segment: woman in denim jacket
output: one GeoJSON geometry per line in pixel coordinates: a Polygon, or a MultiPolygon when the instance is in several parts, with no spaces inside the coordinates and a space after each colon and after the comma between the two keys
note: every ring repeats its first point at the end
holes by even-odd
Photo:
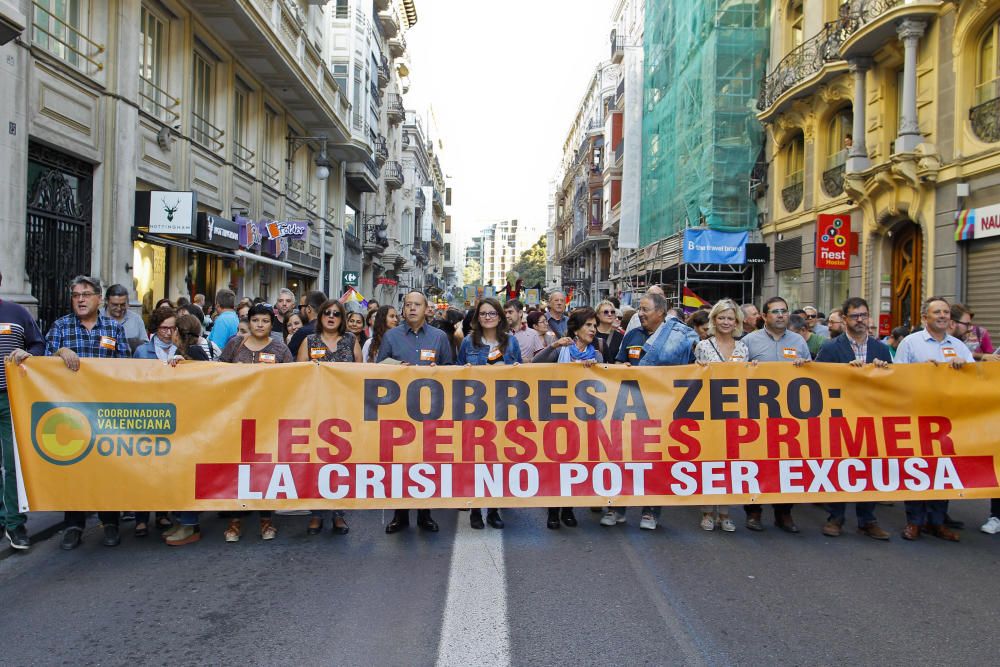
{"type": "MultiPolygon", "coordinates": [[[[507,333],[509,328],[502,305],[495,298],[483,298],[477,305],[473,314],[471,331],[469,336],[463,339],[457,358],[459,365],[508,365],[521,363],[521,353],[517,339],[507,333]]],[[[493,528],[502,529],[504,524],[496,508],[487,509],[486,522],[493,528]]],[[[482,511],[476,508],[471,511],[470,522],[473,529],[480,529],[484,527],[482,511]]]]}

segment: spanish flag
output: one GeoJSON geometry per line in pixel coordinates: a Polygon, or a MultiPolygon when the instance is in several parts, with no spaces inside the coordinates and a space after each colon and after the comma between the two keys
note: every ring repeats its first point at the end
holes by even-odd
{"type": "Polygon", "coordinates": [[[345,305],[350,302],[358,303],[363,308],[367,308],[368,302],[352,285],[345,292],[339,300],[345,305]]]}
{"type": "Polygon", "coordinates": [[[704,307],[711,307],[709,303],[698,296],[691,290],[685,286],[682,291],[682,303],[685,308],[698,309],[704,307]]]}

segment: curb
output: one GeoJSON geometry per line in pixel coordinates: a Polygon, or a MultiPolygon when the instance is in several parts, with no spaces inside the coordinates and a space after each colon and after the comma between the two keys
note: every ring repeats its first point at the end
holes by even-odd
{"type": "MultiPolygon", "coordinates": [[[[47,540],[61,532],[66,525],[62,520],[43,528],[30,536],[30,543],[32,547],[42,542],[47,540]]],[[[7,541],[5,533],[1,537],[7,544],[0,549],[0,561],[4,560],[17,554],[30,553],[30,549],[26,550],[18,550],[11,547],[7,541]]]]}

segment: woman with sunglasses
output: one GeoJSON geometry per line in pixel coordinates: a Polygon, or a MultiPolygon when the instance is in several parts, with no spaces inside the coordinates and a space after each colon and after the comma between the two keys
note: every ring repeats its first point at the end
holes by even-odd
{"type": "MultiPolygon", "coordinates": [[[[290,363],[294,360],[288,348],[283,342],[274,340],[271,336],[274,320],[273,308],[269,304],[259,303],[251,306],[248,311],[248,335],[232,337],[222,351],[218,361],[229,363],[262,364],[290,363]]],[[[263,540],[272,540],[276,537],[277,529],[273,524],[271,511],[262,510],[258,512],[260,520],[260,535],[263,540]]],[[[247,512],[238,512],[231,519],[224,535],[226,542],[238,542],[242,534],[242,518],[247,512]]]]}
{"type": "Polygon", "coordinates": [[[372,328],[372,335],[365,343],[362,349],[362,360],[366,363],[374,363],[383,339],[387,331],[397,326],[399,322],[399,317],[395,308],[389,305],[380,306],[374,313],[372,328]]]}
{"type": "MultiPolygon", "coordinates": [[[[603,363],[604,358],[600,351],[596,349],[594,343],[597,330],[597,315],[593,308],[583,307],[572,310],[567,321],[567,335],[535,355],[532,363],[579,363],[589,367],[597,363],[603,363]]],[[[548,508],[547,528],[555,530],[560,528],[560,520],[568,527],[576,527],[578,523],[571,507],[548,508]]]]}
{"type": "Polygon", "coordinates": [[[616,359],[625,332],[615,326],[618,319],[616,307],[610,301],[604,300],[598,304],[596,309],[597,317],[597,330],[595,337],[597,347],[605,359],[616,359]]]}
{"type": "MultiPolygon", "coordinates": [[[[494,365],[515,365],[521,363],[521,354],[518,342],[508,331],[509,327],[504,312],[503,306],[496,299],[488,297],[479,301],[474,310],[470,335],[463,339],[457,355],[458,364],[467,366],[494,365]]],[[[492,528],[501,529],[505,526],[496,508],[488,508],[486,521],[492,528]]],[[[470,524],[473,529],[482,529],[484,525],[481,508],[473,508],[470,515],[470,524]]]]}
{"type": "MultiPolygon", "coordinates": [[[[329,299],[321,305],[316,333],[310,334],[298,350],[297,361],[304,362],[310,361],[321,362],[360,363],[362,358],[359,342],[355,334],[347,330],[348,314],[343,304],[335,299],[329,299]]],[[[342,536],[350,531],[343,510],[334,510],[332,532],[342,536]]],[[[316,535],[322,531],[324,510],[313,510],[307,529],[307,535],[316,535]]],[[[359,313],[352,313],[358,316],[363,321],[359,313]]]]}

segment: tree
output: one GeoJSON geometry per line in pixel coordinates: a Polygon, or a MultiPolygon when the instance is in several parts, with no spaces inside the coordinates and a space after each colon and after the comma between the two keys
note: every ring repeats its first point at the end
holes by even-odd
{"type": "Polygon", "coordinates": [[[482,279],[482,270],[481,265],[478,261],[472,260],[463,268],[463,285],[471,286],[480,284],[482,279]]]}
{"type": "Polygon", "coordinates": [[[547,245],[544,233],[535,244],[522,253],[520,257],[514,265],[513,270],[517,272],[525,289],[532,288],[538,284],[545,285],[547,255],[546,251],[547,245]]]}

